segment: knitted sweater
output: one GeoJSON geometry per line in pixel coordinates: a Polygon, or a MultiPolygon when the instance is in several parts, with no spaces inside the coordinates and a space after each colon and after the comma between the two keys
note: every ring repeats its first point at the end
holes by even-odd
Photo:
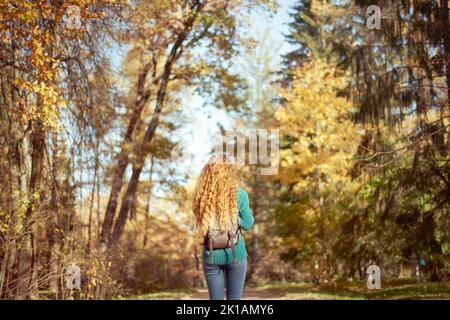
{"type": "MultiPolygon", "coordinates": [[[[237,188],[237,205],[239,213],[238,216],[238,222],[243,230],[249,230],[253,226],[254,222],[254,218],[251,212],[249,204],[249,198],[247,192],[242,188],[237,188]]],[[[231,247],[226,249],[216,249],[212,250],[212,264],[217,264],[221,265],[225,264],[229,264],[233,262],[233,256],[231,247]]],[[[239,241],[235,247],[235,260],[239,261],[247,258],[247,254],[244,237],[241,237],[239,241]]],[[[210,263],[209,256],[210,252],[205,245],[203,249],[203,257],[204,261],[210,263]]]]}

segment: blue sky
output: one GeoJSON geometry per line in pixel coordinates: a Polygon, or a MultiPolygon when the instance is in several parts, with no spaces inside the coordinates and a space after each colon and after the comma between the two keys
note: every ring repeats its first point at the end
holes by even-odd
{"type": "MultiPolygon", "coordinates": [[[[202,107],[204,103],[203,99],[199,95],[192,94],[185,97],[182,103],[182,108],[189,118],[185,119],[186,123],[174,135],[180,142],[184,149],[189,154],[194,156],[186,161],[181,161],[176,167],[185,169],[188,175],[194,177],[199,173],[202,167],[209,157],[209,153],[213,145],[215,136],[219,129],[219,123],[226,129],[233,129],[233,119],[230,118],[225,111],[218,110],[212,106],[202,107]]],[[[265,33],[269,32],[269,39],[273,39],[273,47],[281,48],[275,57],[274,66],[278,67],[281,61],[281,55],[287,52],[291,49],[284,38],[284,34],[288,34],[289,13],[296,0],[284,0],[278,2],[279,6],[277,13],[270,17],[263,14],[252,14],[251,19],[251,27],[248,31],[250,35],[258,39],[265,33]]],[[[242,69],[242,73],[246,72],[242,69]]]]}

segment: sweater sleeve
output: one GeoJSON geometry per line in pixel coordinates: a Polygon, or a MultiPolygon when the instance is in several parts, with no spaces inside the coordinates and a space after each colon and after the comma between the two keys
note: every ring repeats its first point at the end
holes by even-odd
{"type": "Polygon", "coordinates": [[[237,200],[239,212],[239,224],[244,230],[248,230],[253,226],[254,222],[254,218],[251,211],[249,204],[249,198],[247,193],[244,189],[240,188],[239,187],[237,194],[237,200]]]}

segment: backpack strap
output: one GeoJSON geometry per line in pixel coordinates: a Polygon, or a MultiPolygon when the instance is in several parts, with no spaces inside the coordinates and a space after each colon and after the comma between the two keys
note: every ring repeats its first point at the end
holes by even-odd
{"type": "Polygon", "coordinates": [[[232,256],[232,260],[234,261],[236,257],[236,254],[234,241],[234,237],[232,233],[232,232],[229,231],[228,234],[228,238],[231,244],[232,256]]]}
{"type": "Polygon", "coordinates": [[[234,240],[234,236],[238,235],[238,242],[237,242],[238,244],[242,236],[241,226],[239,224],[238,227],[233,236],[231,232],[228,233],[229,241],[231,242],[232,256],[232,260],[235,260],[236,256],[236,252],[234,240]]]}
{"type": "Polygon", "coordinates": [[[242,229],[240,225],[239,224],[235,234],[238,234],[239,232],[239,237],[242,237],[242,229]]]}

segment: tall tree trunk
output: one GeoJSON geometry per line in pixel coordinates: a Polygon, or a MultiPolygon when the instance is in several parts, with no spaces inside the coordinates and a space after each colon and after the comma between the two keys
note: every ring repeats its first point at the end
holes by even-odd
{"type": "Polygon", "coordinates": [[[150,211],[150,207],[152,199],[153,187],[153,175],[154,161],[154,157],[151,157],[151,162],[149,175],[149,179],[151,184],[149,188],[149,193],[146,206],[145,214],[144,231],[143,243],[143,247],[145,250],[148,240],[148,231],[149,225],[150,211]]]}
{"type": "MultiPolygon", "coordinates": [[[[42,124],[40,120],[30,121],[31,133],[30,137],[31,143],[31,169],[27,193],[28,202],[25,214],[22,223],[22,229],[17,248],[18,253],[17,280],[17,284],[15,288],[15,299],[23,299],[34,296],[35,293],[29,290],[34,290],[35,286],[33,282],[35,273],[33,272],[36,256],[35,247],[35,238],[33,225],[34,213],[39,204],[39,192],[42,174],[44,158],[45,138],[45,132],[42,124]]],[[[13,106],[17,100],[18,94],[17,90],[11,87],[12,91],[13,106]]],[[[14,51],[13,63],[20,59],[20,54],[16,48],[14,51]]],[[[13,74],[13,79],[19,79],[18,71],[14,67],[13,74]]],[[[41,100],[38,95],[36,102],[38,109],[42,107],[41,100]]]]}
{"type": "Polygon", "coordinates": [[[137,191],[136,194],[135,192],[131,201],[130,214],[130,220],[136,220],[137,216],[137,191]]]}
{"type": "Polygon", "coordinates": [[[152,65],[151,63],[147,63],[140,72],[138,78],[136,94],[136,98],[132,114],[124,137],[124,142],[121,147],[121,150],[117,158],[117,162],[112,182],[111,190],[106,209],[100,239],[101,242],[108,244],[113,224],[119,195],[123,185],[123,178],[127,167],[129,163],[128,153],[129,147],[133,141],[133,134],[141,115],[143,109],[150,96],[150,91],[145,91],[145,84],[147,76],[152,65]]]}
{"type": "Polygon", "coordinates": [[[50,208],[50,227],[48,230],[50,257],[49,266],[50,272],[49,288],[56,300],[58,299],[59,287],[59,257],[59,252],[60,246],[59,235],[57,234],[59,221],[59,212],[58,189],[58,135],[56,130],[52,134],[53,151],[52,152],[52,172],[50,208]]]}
{"type": "MultiPolygon", "coordinates": [[[[97,214],[97,226],[96,231],[97,229],[96,236],[97,241],[100,240],[101,232],[101,216],[100,193],[100,175],[97,175],[96,182],[97,187],[96,188],[97,196],[96,194],[97,200],[97,206],[96,210],[97,214]]],[[[97,158],[98,156],[98,146],[97,148],[97,158]]]]}
{"type": "Polygon", "coordinates": [[[128,213],[130,209],[133,205],[133,200],[135,199],[135,195],[139,181],[139,177],[143,167],[143,164],[137,167],[133,167],[133,172],[126,193],[122,202],[121,208],[117,219],[114,228],[113,233],[110,240],[110,246],[112,247],[117,243],[120,238],[127,219],[128,213]]]}
{"type": "Polygon", "coordinates": [[[34,290],[33,275],[36,257],[36,250],[34,220],[34,214],[38,208],[40,202],[39,197],[44,158],[45,138],[45,132],[41,121],[37,120],[32,131],[31,136],[32,153],[31,158],[31,171],[29,184],[28,205],[26,210],[23,231],[19,247],[18,278],[16,290],[16,299],[24,299],[35,295],[35,293],[29,290],[34,290]]]}
{"type": "Polygon", "coordinates": [[[194,259],[195,275],[193,281],[193,287],[196,288],[202,287],[202,284],[200,274],[201,273],[200,268],[200,261],[199,254],[198,245],[195,241],[193,245],[194,247],[194,259]]]}
{"type": "Polygon", "coordinates": [[[259,241],[260,243],[259,234],[259,225],[257,224],[256,223],[252,229],[252,237],[250,243],[250,247],[251,251],[250,260],[249,281],[251,283],[255,283],[258,277],[259,265],[259,241]]]}
{"type": "MultiPolygon", "coordinates": [[[[2,108],[1,106],[2,117],[7,125],[4,131],[6,142],[6,148],[8,168],[8,181],[4,175],[3,177],[5,185],[8,189],[5,208],[12,218],[8,224],[8,240],[6,246],[6,254],[2,260],[2,268],[4,271],[2,274],[1,292],[5,292],[8,298],[12,297],[17,273],[17,269],[13,267],[17,262],[18,235],[17,231],[21,228],[22,221],[18,210],[20,202],[24,200],[27,194],[27,190],[25,158],[27,154],[27,143],[24,137],[24,131],[19,122],[15,112],[19,98],[19,92],[17,88],[11,84],[12,80],[18,79],[22,76],[20,71],[16,68],[10,67],[4,67],[5,74],[1,75],[2,108]]],[[[13,48],[12,65],[20,59],[20,53],[13,40],[11,47],[13,48]]]]}
{"type": "Polygon", "coordinates": [[[87,245],[88,249],[88,254],[89,256],[91,252],[92,240],[92,225],[93,211],[95,194],[96,190],[96,186],[98,171],[99,161],[98,157],[98,153],[96,151],[95,155],[94,174],[93,178],[91,195],[89,211],[88,226],[88,241],[87,245]]]}
{"type": "Polygon", "coordinates": [[[2,95],[0,101],[4,107],[0,108],[0,113],[2,121],[4,121],[6,125],[2,133],[6,139],[7,173],[3,177],[4,184],[3,188],[7,188],[7,195],[3,206],[12,218],[8,223],[6,239],[4,243],[5,253],[1,260],[0,281],[0,299],[3,296],[10,298],[10,279],[14,274],[13,266],[16,260],[16,227],[20,222],[18,218],[17,206],[18,202],[22,200],[26,193],[26,184],[23,178],[23,148],[24,144],[21,142],[23,135],[19,124],[11,112],[16,106],[16,102],[18,98],[18,93],[16,89],[10,85],[9,79],[16,79],[19,75],[17,70],[9,67],[8,76],[1,76],[1,91],[2,95]]]}

